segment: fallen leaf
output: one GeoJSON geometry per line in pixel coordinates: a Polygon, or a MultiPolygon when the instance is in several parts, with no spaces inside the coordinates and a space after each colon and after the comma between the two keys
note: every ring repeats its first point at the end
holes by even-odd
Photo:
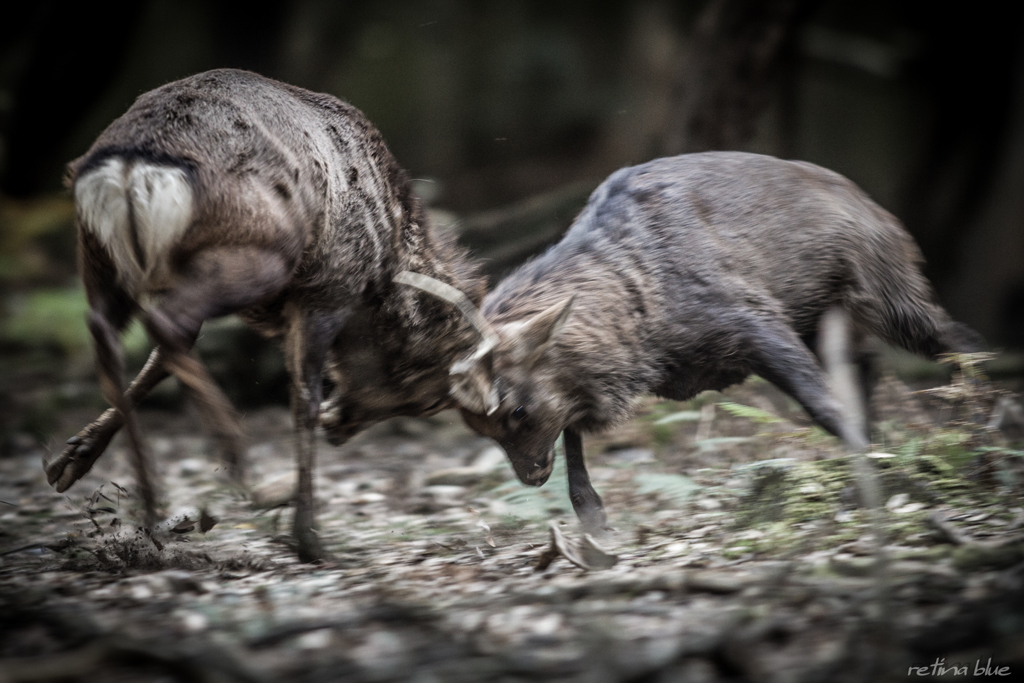
{"type": "Polygon", "coordinates": [[[188,518],[185,518],[169,530],[173,533],[182,534],[190,532],[194,530],[196,526],[196,522],[188,518]]]}
{"type": "Polygon", "coordinates": [[[584,534],[583,539],[577,544],[570,544],[560,530],[556,522],[552,521],[549,525],[551,540],[551,546],[538,559],[535,571],[544,571],[560,554],[573,564],[585,570],[610,568],[618,562],[618,557],[607,552],[588,534],[584,534]]]}

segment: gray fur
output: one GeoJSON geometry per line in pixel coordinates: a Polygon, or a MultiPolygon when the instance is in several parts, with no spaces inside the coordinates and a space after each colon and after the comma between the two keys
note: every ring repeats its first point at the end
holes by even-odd
{"type": "Polygon", "coordinates": [[[551,446],[560,431],[599,432],[629,417],[636,399],[646,393],[683,401],[704,390],[725,388],[756,372],[794,396],[825,429],[862,444],[864,436],[847,433],[812,353],[820,317],[833,305],[847,309],[858,329],[922,355],[972,350],[981,344],[976,334],[954,322],[935,301],[930,287],[920,272],[921,253],[899,222],[846,178],[811,164],[737,152],[714,152],[665,158],[615,172],[597,189],[564,238],[543,255],[515,271],[484,299],[483,313],[501,338],[491,357],[478,364],[476,385],[497,389],[501,407],[489,417],[463,410],[468,424],[502,443],[523,483],[540,485],[550,472],[551,446]],[[573,303],[562,329],[553,329],[552,313],[573,303]]]}

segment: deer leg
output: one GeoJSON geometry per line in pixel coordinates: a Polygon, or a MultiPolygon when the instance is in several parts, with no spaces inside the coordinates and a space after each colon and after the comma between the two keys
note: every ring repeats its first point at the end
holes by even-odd
{"type": "Polygon", "coordinates": [[[124,357],[117,330],[101,311],[94,309],[89,315],[88,326],[95,341],[101,388],[106,399],[123,418],[129,438],[132,459],[144,509],[144,526],[151,529],[156,523],[156,495],[150,474],[150,460],[141,437],[135,413],[128,404],[124,394],[122,379],[124,371],[124,357]]]}
{"type": "Polygon", "coordinates": [[[291,382],[291,403],[294,423],[297,470],[297,485],[293,526],[293,534],[297,544],[300,562],[312,562],[323,559],[325,555],[315,529],[314,484],[316,457],[315,430],[323,397],[323,374],[330,349],[346,317],[343,313],[310,312],[293,310],[286,314],[290,319],[285,339],[285,355],[291,382]]]}
{"type": "MultiPolygon", "coordinates": [[[[145,525],[150,528],[156,521],[155,494],[149,475],[149,461],[145,454],[134,415],[128,404],[123,388],[124,358],[119,335],[137,309],[137,304],[119,282],[116,269],[107,252],[89,232],[79,229],[79,248],[81,257],[83,281],[90,308],[87,323],[95,344],[100,385],[104,396],[128,428],[133,460],[145,510],[145,525]]],[[[90,468],[98,454],[86,463],[66,460],[53,469],[51,482],[65,480],[62,491],[90,468]]]]}
{"type": "MultiPolygon", "coordinates": [[[[124,418],[116,408],[110,408],[76,435],[69,439],[63,452],[46,469],[48,483],[54,486],[58,492],[64,492],[89,471],[105,450],[114,436],[124,425],[124,418]]],[[[158,348],[152,351],[146,363],[138,375],[130,384],[124,393],[128,409],[132,410],[161,381],[169,375],[163,364],[162,351],[158,348]]]]}
{"type": "Polygon", "coordinates": [[[600,531],[606,526],[606,519],[601,498],[591,484],[585,463],[581,436],[579,432],[569,427],[563,431],[570,501],[586,533],[595,533],[600,531]]]}
{"type": "Polygon", "coordinates": [[[745,338],[749,348],[752,371],[774,384],[798,401],[816,422],[829,432],[841,438],[852,450],[863,450],[868,444],[862,429],[845,418],[839,402],[833,397],[821,369],[812,353],[793,330],[784,321],[762,318],[748,323],[745,338]]]}
{"type": "Polygon", "coordinates": [[[254,306],[279,293],[290,281],[290,269],[284,257],[271,251],[249,247],[225,247],[203,251],[193,256],[183,268],[178,284],[164,294],[159,303],[144,315],[144,325],[160,349],[163,366],[189,389],[200,406],[200,415],[214,433],[233,479],[241,484],[243,474],[240,430],[232,406],[200,361],[188,355],[204,321],[254,306]]]}

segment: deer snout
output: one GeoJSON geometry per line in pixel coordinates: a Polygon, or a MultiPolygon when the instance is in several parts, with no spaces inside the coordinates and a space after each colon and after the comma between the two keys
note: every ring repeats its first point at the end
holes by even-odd
{"type": "Polygon", "coordinates": [[[326,440],[333,446],[340,446],[364,428],[361,423],[345,422],[342,408],[336,401],[328,400],[321,403],[318,420],[325,433],[326,440]]]}
{"type": "Polygon", "coordinates": [[[523,484],[531,486],[541,486],[548,480],[553,469],[554,459],[553,449],[538,456],[531,456],[518,458],[510,454],[510,458],[517,476],[523,484]]]}

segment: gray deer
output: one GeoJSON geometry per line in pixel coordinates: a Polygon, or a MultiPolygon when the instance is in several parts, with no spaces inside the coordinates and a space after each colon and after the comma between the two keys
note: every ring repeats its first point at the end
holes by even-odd
{"type": "Polygon", "coordinates": [[[257,331],[281,340],[290,377],[298,476],[294,534],[302,561],[319,559],[324,553],[314,530],[313,477],[315,458],[314,428],[320,418],[332,442],[339,443],[370,424],[394,415],[429,415],[450,405],[448,366],[477,344],[479,331],[450,304],[399,283],[405,270],[439,281],[479,304],[485,283],[458,247],[432,230],[408,180],[376,130],[357,109],[336,99],[238,70],[212,70],[145,93],[101,134],[88,152],[70,165],[69,179],[76,205],[81,271],[90,307],[89,325],[96,344],[101,384],[112,408],[68,442],[68,446],[47,469],[48,480],[61,492],[85,475],[121,426],[127,426],[151,525],[154,499],[133,408],[169,371],[191,389],[222,446],[234,476],[241,479],[239,432],[230,404],[199,362],[188,354],[205,320],[235,312],[257,331]],[[126,393],[122,388],[123,365],[118,334],[138,314],[157,347],[126,393]],[[336,387],[322,407],[325,369],[336,387]]]}
{"type": "Polygon", "coordinates": [[[713,152],[659,159],[614,173],[596,189],[564,238],[544,254],[515,271],[486,296],[482,311],[497,338],[486,351],[464,356],[452,367],[453,389],[468,425],[502,445],[522,483],[539,486],[551,475],[555,437],[564,432],[571,501],[586,529],[602,528],[605,518],[600,498],[588,481],[580,434],[604,430],[630,416],[636,398],[648,393],[683,401],[704,390],[721,390],[756,372],[796,399],[816,422],[854,447],[866,446],[866,436],[844,422],[814,354],[820,317],[835,306],[854,322],[854,337],[867,333],[924,356],[979,350],[983,343],[973,330],[953,321],[935,301],[929,284],[919,271],[923,256],[899,222],[844,177],[812,164],[743,153],[713,152]]]}

